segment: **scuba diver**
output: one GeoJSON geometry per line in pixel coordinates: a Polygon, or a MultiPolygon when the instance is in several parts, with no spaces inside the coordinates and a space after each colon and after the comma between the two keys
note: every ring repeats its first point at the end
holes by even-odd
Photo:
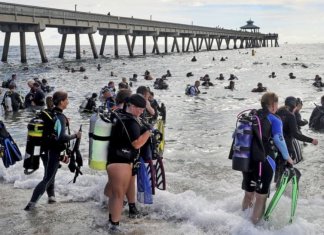
{"type": "Polygon", "coordinates": [[[188,72],[186,75],[186,77],[189,77],[194,76],[192,72],[188,72]]]}
{"type": "Polygon", "coordinates": [[[133,74],[133,77],[128,79],[131,81],[136,82],[137,82],[137,74],[133,74]]]}
{"type": "Polygon", "coordinates": [[[229,85],[224,87],[225,89],[229,89],[233,91],[235,88],[235,82],[234,81],[230,81],[229,85]]]}
{"type": "MultiPolygon", "coordinates": [[[[294,161],[290,158],[283,136],[281,119],[275,115],[278,108],[278,96],[274,93],[266,92],[261,99],[261,109],[256,111],[256,115],[259,117],[262,128],[262,136],[258,135],[258,140],[262,142],[264,152],[262,154],[256,154],[252,156],[250,167],[251,171],[243,172],[243,177],[242,188],[245,192],[242,204],[242,211],[252,208],[251,222],[255,224],[261,220],[264,213],[272,179],[275,169],[275,152],[273,146],[274,145],[278,148],[283,159],[292,165],[294,161]],[[256,157],[264,156],[262,160],[256,160],[256,157]],[[274,141],[270,141],[271,138],[274,141]]],[[[252,142],[251,148],[258,148],[257,141],[252,142]]]]}
{"type": "Polygon", "coordinates": [[[129,97],[123,119],[117,118],[115,126],[112,131],[111,136],[111,140],[108,151],[108,163],[107,170],[112,193],[109,199],[109,224],[110,222],[109,231],[112,232],[121,232],[119,225],[119,220],[120,222],[122,212],[124,195],[127,193],[132,177],[132,172],[137,170],[138,165],[139,150],[147,141],[150,137],[152,132],[148,127],[143,128],[137,120],[147,106],[147,102],[143,96],[139,94],[134,94],[129,97]]]}
{"type": "Polygon", "coordinates": [[[205,80],[201,85],[206,87],[213,86],[215,85],[211,82],[210,81],[209,77],[206,79],[205,80]]]}
{"type": "Polygon", "coordinates": [[[322,78],[318,75],[316,75],[314,80],[316,81],[312,84],[312,85],[318,88],[324,87],[324,83],[322,82],[322,78]]]}
{"type": "MultiPolygon", "coordinates": [[[[285,106],[279,108],[276,114],[281,118],[283,125],[283,131],[284,137],[287,147],[289,154],[294,161],[301,160],[302,158],[301,156],[297,156],[298,153],[295,150],[293,143],[294,139],[316,145],[317,145],[319,140],[308,137],[304,135],[299,131],[298,132],[298,127],[295,115],[294,116],[294,111],[296,108],[297,98],[290,96],[285,99],[285,106]]],[[[284,163],[281,158],[277,157],[276,160],[276,168],[275,181],[277,184],[280,182],[281,176],[284,170],[284,163]]]]}
{"type": "Polygon", "coordinates": [[[85,112],[95,112],[96,110],[96,100],[98,96],[97,93],[92,93],[91,97],[86,97],[86,98],[83,102],[80,107],[80,111],[85,112]]]}
{"type": "Polygon", "coordinates": [[[144,79],[147,80],[153,80],[153,78],[148,70],[146,70],[144,74],[144,79]]]}
{"type": "Polygon", "coordinates": [[[230,76],[228,80],[236,80],[234,79],[238,80],[237,76],[233,75],[235,74],[230,74],[230,76]]]}
{"type": "Polygon", "coordinates": [[[263,87],[262,83],[259,82],[257,85],[257,88],[254,88],[250,91],[253,92],[266,92],[267,90],[267,88],[265,87],[263,87]]]}
{"type": "Polygon", "coordinates": [[[275,78],[276,76],[275,72],[272,72],[269,76],[269,78],[275,78]]]}
{"type": "Polygon", "coordinates": [[[289,74],[289,78],[291,79],[295,79],[296,78],[295,74],[294,76],[292,72],[290,73],[289,74]]]}
{"type": "Polygon", "coordinates": [[[50,87],[48,84],[47,80],[46,79],[42,79],[40,84],[41,88],[44,93],[48,93],[54,90],[54,87],[50,87]]]}
{"type": "Polygon", "coordinates": [[[296,107],[294,111],[295,116],[297,124],[298,129],[300,130],[302,126],[304,126],[308,124],[308,121],[304,119],[302,119],[300,112],[301,108],[302,110],[303,104],[303,103],[301,99],[300,98],[296,98],[296,107]]]}
{"type": "Polygon", "coordinates": [[[172,77],[171,72],[170,74],[170,70],[167,70],[167,72],[165,76],[166,77],[172,77]]]}
{"type": "Polygon", "coordinates": [[[309,126],[312,130],[313,129],[317,131],[321,131],[324,130],[324,94],[321,98],[321,105],[317,105],[315,104],[316,107],[313,110],[310,117],[309,122],[309,126]]]}
{"type": "Polygon", "coordinates": [[[220,77],[216,77],[216,80],[224,80],[225,79],[223,74],[221,72],[219,76],[220,77]]]}
{"type": "Polygon", "coordinates": [[[199,85],[200,87],[200,81],[197,80],[193,86],[188,85],[186,89],[185,94],[191,96],[198,96],[196,95],[200,94],[199,85]]]}
{"type": "Polygon", "coordinates": [[[164,80],[163,78],[157,78],[154,83],[153,85],[154,89],[161,89],[159,90],[164,89],[168,89],[168,85],[164,80]]]}
{"type": "Polygon", "coordinates": [[[8,112],[16,112],[20,109],[23,109],[24,107],[22,99],[20,95],[15,91],[15,87],[14,84],[10,84],[9,86],[9,90],[4,93],[3,99],[1,104],[3,105],[5,111],[8,112]]]}
{"type": "MultiPolygon", "coordinates": [[[[72,135],[66,134],[66,128],[69,129],[69,125],[68,118],[63,114],[63,110],[65,110],[69,103],[68,98],[68,94],[62,91],[58,91],[53,94],[53,101],[54,105],[53,112],[55,116],[55,123],[53,123],[53,132],[47,141],[52,143],[48,145],[48,162],[45,168],[44,176],[42,180],[35,188],[32,195],[30,201],[24,209],[24,210],[29,211],[33,210],[37,202],[48,188],[52,185],[54,185],[55,176],[59,167],[61,161],[67,164],[69,159],[65,152],[61,156],[61,152],[66,150],[68,148],[70,140],[78,138],[81,138],[81,133],[80,131],[72,135]]],[[[54,186],[49,195],[48,196],[48,203],[54,203],[56,202],[54,190],[54,186]]]]}

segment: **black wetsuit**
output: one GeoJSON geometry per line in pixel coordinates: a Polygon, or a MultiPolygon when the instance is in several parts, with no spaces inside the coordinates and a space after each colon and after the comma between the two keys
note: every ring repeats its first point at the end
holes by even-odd
{"type": "Polygon", "coordinates": [[[267,91],[267,88],[265,87],[260,87],[252,89],[252,92],[263,92],[267,91]]]}
{"type": "Polygon", "coordinates": [[[45,96],[44,92],[40,89],[37,89],[34,94],[33,99],[34,104],[37,106],[44,106],[45,104],[45,96]]]}
{"type": "Polygon", "coordinates": [[[95,110],[96,108],[96,103],[94,98],[89,98],[87,102],[86,107],[85,106],[84,110],[88,111],[92,111],[91,112],[95,110]]]}
{"type": "Polygon", "coordinates": [[[70,135],[66,134],[66,129],[69,125],[68,120],[59,108],[55,107],[53,111],[56,115],[55,123],[54,128],[56,135],[55,139],[52,140],[52,144],[49,146],[48,153],[47,157],[42,157],[45,168],[44,176],[42,181],[37,185],[33,192],[32,198],[31,198],[30,202],[36,203],[44,193],[46,189],[49,197],[51,196],[55,196],[54,191],[54,186],[55,176],[57,171],[59,167],[60,157],[60,153],[66,148],[66,144],[72,139],[76,138],[76,135],[70,135]]]}
{"type": "Polygon", "coordinates": [[[294,138],[300,141],[311,143],[314,140],[300,133],[298,130],[297,122],[295,116],[292,112],[289,111],[287,107],[282,107],[277,111],[277,115],[282,119],[283,125],[283,131],[285,140],[287,145],[288,151],[291,156],[293,160],[297,157],[295,155],[294,157],[295,152],[293,146],[293,140],[294,138]]]}
{"type": "Polygon", "coordinates": [[[315,130],[323,130],[324,128],[324,107],[322,106],[316,106],[312,112],[312,113],[309,120],[309,127],[314,129],[315,130]]]}
{"type": "Polygon", "coordinates": [[[17,112],[19,109],[23,107],[22,101],[19,94],[17,92],[13,91],[10,91],[10,90],[6,92],[3,98],[2,104],[4,105],[5,103],[5,99],[8,95],[11,99],[12,105],[12,108],[13,112],[17,112]]]}
{"type": "Polygon", "coordinates": [[[307,120],[303,120],[301,117],[301,113],[300,115],[299,111],[297,111],[294,113],[296,120],[298,129],[300,130],[302,126],[304,126],[308,124],[308,121],[307,120]]]}
{"type": "Polygon", "coordinates": [[[121,109],[117,114],[119,118],[113,118],[115,123],[112,129],[111,135],[111,139],[108,150],[108,156],[107,160],[108,164],[118,163],[122,163],[129,164],[133,163],[136,157],[138,156],[139,150],[137,150],[132,146],[132,142],[138,139],[141,134],[141,128],[139,123],[132,114],[124,112],[121,109]]]}
{"type": "Polygon", "coordinates": [[[25,108],[31,107],[32,106],[32,102],[34,98],[34,91],[31,89],[27,95],[25,96],[24,103],[25,108]]]}

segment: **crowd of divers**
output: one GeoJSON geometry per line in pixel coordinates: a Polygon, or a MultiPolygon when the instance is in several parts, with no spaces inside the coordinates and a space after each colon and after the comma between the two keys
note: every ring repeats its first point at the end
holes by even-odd
{"type": "MultiPolygon", "coordinates": [[[[122,78],[117,90],[113,81],[111,81],[97,93],[88,94],[80,106],[80,112],[99,113],[109,116],[113,126],[111,131],[110,142],[106,155],[108,180],[103,193],[108,197],[109,223],[109,229],[112,233],[121,231],[119,224],[123,207],[128,203],[129,207],[129,218],[136,218],[146,215],[139,211],[135,205],[136,197],[135,180],[142,162],[140,156],[147,155],[152,155],[152,142],[155,148],[159,142],[149,141],[153,139],[161,139],[162,132],[153,127],[160,115],[164,123],[166,116],[166,109],[163,103],[159,105],[149,87],[139,86],[134,95],[131,90],[132,83],[138,81],[138,77],[135,73],[128,83],[126,78],[122,78]],[[98,98],[102,105],[97,106],[98,98]]],[[[243,210],[251,210],[251,221],[256,224],[264,216],[266,201],[268,196],[273,175],[278,188],[281,186],[282,178],[285,174],[286,170],[302,160],[301,152],[296,150],[296,139],[305,143],[318,144],[318,140],[302,134],[301,127],[307,125],[315,130],[324,130],[324,95],[321,99],[321,105],[316,105],[312,113],[309,121],[302,119],[300,114],[303,104],[301,99],[290,96],[285,99],[285,106],[278,108],[278,97],[275,93],[267,92],[267,88],[260,83],[251,92],[265,92],[261,99],[261,108],[254,111],[258,118],[263,130],[259,137],[265,158],[261,161],[252,154],[249,170],[243,172],[242,188],[245,192],[242,205],[243,210]]],[[[61,167],[60,163],[68,163],[71,171],[81,173],[82,157],[75,147],[82,134],[81,129],[73,134],[70,133],[68,118],[62,113],[68,106],[69,102],[67,93],[63,91],[57,91],[52,95],[47,95],[55,89],[47,84],[46,79],[36,79],[28,80],[27,84],[30,90],[24,98],[17,90],[16,73],[10,79],[2,82],[2,87],[7,89],[3,97],[2,104],[5,112],[16,112],[20,109],[28,108],[42,110],[40,115],[51,117],[53,131],[44,128],[40,157],[43,162],[45,170],[43,179],[35,188],[30,200],[24,209],[27,211],[34,210],[37,202],[46,191],[48,198],[48,203],[56,203],[54,186],[56,172],[61,167]],[[70,142],[73,138],[77,140],[71,152],[70,142]],[[71,153],[78,154],[80,159],[71,157],[71,153]],[[71,162],[76,165],[70,167],[71,162]]],[[[5,155],[20,155],[19,149],[8,142],[6,138],[12,138],[1,121],[0,126],[1,131],[2,157],[6,167],[18,160],[13,158],[9,162],[5,155]]],[[[192,85],[186,85],[185,94],[191,96],[196,96],[200,94],[199,86],[215,86],[207,73],[192,85]]],[[[154,89],[168,89],[167,79],[173,76],[168,69],[166,74],[156,79],[153,85],[154,89]]],[[[239,79],[231,73],[228,79],[230,83],[224,89],[236,90],[234,81],[239,79]]],[[[317,74],[313,85],[320,88],[324,86],[317,74]]],[[[144,71],[144,80],[154,80],[149,71],[144,71]]],[[[231,160],[235,155],[235,135],[230,154],[231,160]]],[[[224,74],[220,74],[215,80],[225,80],[224,74]]],[[[294,167],[295,176],[300,179],[300,172],[294,167]]],[[[272,72],[268,78],[276,78],[276,73],[272,72]]],[[[255,149],[256,142],[252,141],[251,148],[255,149]]],[[[187,72],[187,77],[195,76],[191,72],[187,72]]],[[[288,78],[295,79],[294,75],[290,73],[288,78]]],[[[97,69],[101,69],[102,65],[98,64],[97,69]]],[[[198,61],[194,56],[192,62],[198,61]]],[[[222,57],[221,62],[228,59],[222,57]]],[[[112,71],[110,76],[116,76],[112,71]]],[[[48,125],[44,121],[44,126],[48,125]]]]}

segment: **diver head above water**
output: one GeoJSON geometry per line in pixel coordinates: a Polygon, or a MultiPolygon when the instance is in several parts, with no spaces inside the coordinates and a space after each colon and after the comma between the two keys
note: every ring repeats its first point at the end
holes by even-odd
{"type": "Polygon", "coordinates": [[[297,100],[296,98],[292,96],[288,96],[285,100],[285,106],[287,106],[289,110],[290,111],[292,112],[295,108],[297,104],[297,100]]]}

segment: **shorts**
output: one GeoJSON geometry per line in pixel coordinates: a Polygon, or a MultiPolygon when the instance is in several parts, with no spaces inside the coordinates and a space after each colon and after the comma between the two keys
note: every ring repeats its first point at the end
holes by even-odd
{"type": "Polygon", "coordinates": [[[272,158],[268,156],[267,157],[265,162],[261,162],[261,177],[260,179],[261,181],[257,188],[257,183],[259,179],[259,162],[253,162],[252,171],[250,172],[243,172],[243,174],[242,189],[248,192],[256,192],[260,194],[268,194],[270,189],[271,182],[276,168],[276,164],[273,158],[272,158]]]}
{"type": "Polygon", "coordinates": [[[114,155],[112,155],[108,156],[108,158],[107,165],[115,163],[122,163],[129,164],[133,163],[133,159],[130,159],[122,158],[118,156],[114,155]]]}

